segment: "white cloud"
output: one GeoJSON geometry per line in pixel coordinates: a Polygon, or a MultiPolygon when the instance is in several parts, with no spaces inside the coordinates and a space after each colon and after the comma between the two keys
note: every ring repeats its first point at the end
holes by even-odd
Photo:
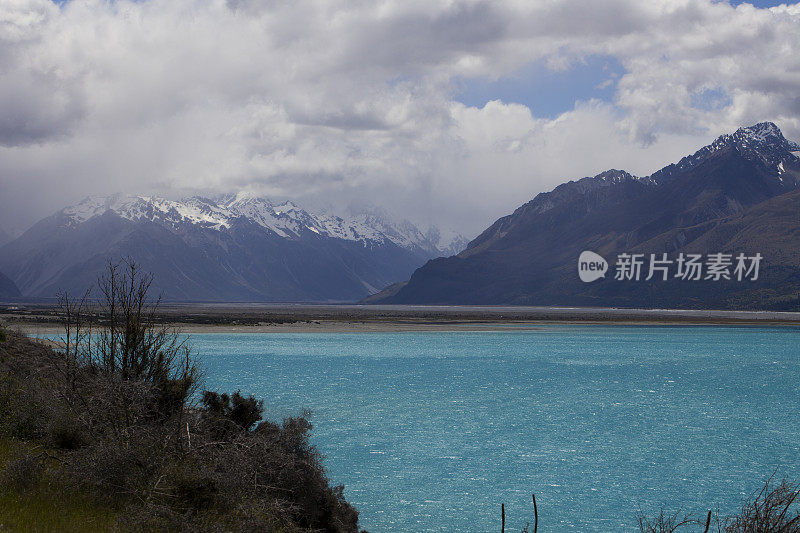
{"type": "Polygon", "coordinates": [[[776,120],[789,137],[800,138],[800,7],[786,6],[765,10],[701,0],[517,1],[500,2],[428,0],[262,2],[254,0],[72,0],[60,8],[47,0],[5,0],[0,7],[0,226],[16,230],[88,193],[135,192],[213,192],[247,188],[270,195],[321,203],[369,200],[417,217],[476,232],[539,192],[560,182],[614,167],[647,174],[724,132],[761,120],[776,120]],[[612,103],[578,102],[574,109],[552,120],[535,117],[525,106],[492,101],[478,110],[453,101],[454,79],[483,76],[496,80],[535,60],[556,69],[568,69],[595,53],[615,57],[625,69],[612,103]],[[697,105],[710,93],[716,99],[708,105],[697,105]]]}

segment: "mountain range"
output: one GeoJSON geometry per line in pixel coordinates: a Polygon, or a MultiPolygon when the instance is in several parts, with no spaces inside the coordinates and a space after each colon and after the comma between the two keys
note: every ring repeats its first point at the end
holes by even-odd
{"type": "Polygon", "coordinates": [[[433,259],[414,272],[409,281],[397,284],[366,300],[372,303],[411,304],[490,304],[568,306],[609,306],[651,308],[800,309],[800,146],[786,139],[774,123],[764,122],[722,136],[706,147],[648,176],[639,177],[621,170],[612,170],[564,184],[539,195],[490,226],[456,256],[433,259]],[[616,279],[621,254],[662,257],[665,252],[674,269],[681,254],[701,254],[707,262],[709,254],[762,255],[758,279],[713,279],[687,280],[672,275],[645,280],[616,279]],[[583,251],[593,251],[610,263],[606,276],[587,284],[578,277],[578,258],[583,251]]]}
{"type": "Polygon", "coordinates": [[[43,220],[12,241],[0,247],[0,269],[26,298],[49,298],[64,290],[79,294],[94,283],[109,261],[129,257],[155,276],[154,289],[170,301],[214,301],[285,302],[357,300],[399,280],[405,279],[429,258],[456,253],[465,247],[466,239],[452,232],[446,235],[435,227],[423,232],[409,221],[396,222],[380,211],[360,211],[343,216],[309,212],[290,202],[277,203],[245,193],[214,198],[192,197],[177,201],[141,196],[90,197],[43,220]]]}
{"type": "Polygon", "coordinates": [[[291,202],[278,203],[245,193],[210,198],[192,197],[177,201],[145,196],[90,197],[45,219],[0,248],[0,298],[49,298],[66,289],[76,295],[92,285],[109,260],[131,257],[155,276],[155,290],[171,301],[292,302],[359,301],[393,304],[458,304],[639,307],[648,308],[800,309],[800,145],[786,139],[775,124],[767,122],[737,130],[648,176],[636,176],[619,169],[565,183],[538,196],[494,223],[470,243],[457,233],[430,228],[424,231],[407,221],[398,222],[374,209],[339,215],[305,210],[291,202]],[[673,268],[685,254],[759,255],[763,259],[758,279],[683,279],[670,275],[665,279],[619,279],[620,258],[626,255],[644,258],[666,257],[673,268]],[[606,275],[590,283],[578,277],[578,257],[589,250],[608,261],[606,275]]]}

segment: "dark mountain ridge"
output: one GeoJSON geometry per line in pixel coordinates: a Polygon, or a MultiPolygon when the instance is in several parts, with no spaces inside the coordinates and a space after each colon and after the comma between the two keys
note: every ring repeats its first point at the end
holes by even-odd
{"type": "Polygon", "coordinates": [[[780,254],[776,242],[788,243],[793,251],[800,246],[800,240],[791,240],[800,226],[800,205],[795,191],[800,187],[800,160],[794,152],[800,151],[798,144],[788,141],[773,123],[761,123],[718,138],[714,143],[642,179],[620,170],[610,170],[597,175],[560,185],[550,192],[542,193],[507,216],[499,219],[456,256],[432,260],[416,271],[406,285],[370,302],[413,304],[609,305],[631,307],[688,307],[731,308],[736,306],[794,308],[798,301],[784,295],[798,292],[797,263],[791,264],[786,254],[780,254]],[[740,252],[765,254],[765,274],[758,283],[683,281],[621,283],[613,279],[613,264],[609,276],[588,285],[577,277],[577,259],[582,250],[593,250],[612,262],[619,253],[666,253],[673,255],[692,249],[703,253],[740,252]],[[768,229],[743,241],[734,234],[727,240],[719,237],[737,227],[739,233],[750,231],[742,223],[759,224],[768,229]],[[748,291],[761,294],[783,286],[785,292],[768,301],[743,294],[748,291]],[[769,210],[782,205],[781,216],[769,210]],[[777,205],[769,200],[785,196],[777,205]],[[698,247],[702,243],[719,249],[698,247]]]}

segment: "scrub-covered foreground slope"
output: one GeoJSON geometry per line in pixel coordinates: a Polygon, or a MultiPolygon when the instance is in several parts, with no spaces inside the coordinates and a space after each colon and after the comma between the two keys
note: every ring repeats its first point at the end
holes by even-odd
{"type": "Polygon", "coordinates": [[[799,309],[800,299],[800,146],[786,139],[773,123],[761,123],[718,138],[714,143],[647,177],[637,177],[617,169],[560,185],[550,192],[543,193],[492,225],[456,256],[432,260],[417,270],[403,287],[396,286],[370,301],[384,303],[419,304],[494,304],[701,308],[799,309]],[[707,263],[700,280],[677,278],[679,254],[699,253],[706,264],[709,254],[731,254],[730,279],[706,279],[707,263]],[[578,277],[578,258],[584,250],[596,252],[609,261],[607,276],[586,284],[578,277]],[[641,279],[615,279],[619,254],[644,254],[641,279]],[[757,280],[752,274],[739,281],[734,274],[737,255],[762,256],[757,280]],[[647,282],[650,253],[660,258],[667,252],[668,278],[665,282],[660,272],[647,282]]]}

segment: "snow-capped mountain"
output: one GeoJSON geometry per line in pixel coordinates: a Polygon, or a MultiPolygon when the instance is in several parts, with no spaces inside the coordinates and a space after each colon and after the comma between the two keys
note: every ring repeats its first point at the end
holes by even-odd
{"type": "Polygon", "coordinates": [[[636,176],[623,170],[611,169],[597,175],[563,183],[551,191],[542,193],[520,208],[541,214],[573,199],[577,195],[592,194],[599,199],[606,195],[612,195],[608,200],[620,200],[624,194],[638,195],[642,192],[653,190],[690,171],[716,154],[727,151],[733,151],[740,157],[764,170],[770,195],[793,190],[800,187],[800,175],[796,171],[800,158],[800,145],[785,138],[779,128],[771,122],[766,122],[738,129],[735,133],[723,135],[691,155],[684,157],[677,163],[671,164],[648,176],[636,176]]]}
{"type": "Polygon", "coordinates": [[[68,225],[76,226],[110,211],[127,220],[156,222],[177,231],[188,225],[221,231],[229,230],[238,219],[245,219],[255,223],[266,231],[286,239],[300,239],[308,232],[325,237],[357,242],[366,247],[391,243],[410,250],[422,250],[435,255],[454,254],[460,252],[459,245],[466,246],[466,240],[454,231],[444,235],[435,227],[424,233],[409,221],[394,222],[388,215],[375,209],[348,214],[344,217],[327,213],[311,213],[291,202],[274,203],[268,199],[243,192],[214,199],[191,197],[176,201],[156,197],[134,196],[88,197],[78,204],[61,210],[68,225]]]}
{"type": "Polygon", "coordinates": [[[429,259],[460,252],[467,240],[454,232],[444,233],[433,227],[423,231],[408,221],[396,221],[376,209],[341,214],[310,212],[289,201],[280,203],[246,193],[211,198],[189,197],[178,201],[144,196],[90,197],[42,221],[14,241],[0,248],[0,271],[8,272],[25,296],[48,297],[63,289],[78,291],[91,284],[107,258],[132,257],[154,274],[166,298],[175,300],[280,301],[354,301],[406,277],[429,259]]]}
{"type": "Polygon", "coordinates": [[[800,146],[795,142],[786,139],[779,128],[772,122],[763,122],[752,126],[739,128],[736,132],[718,137],[715,141],[699,150],[692,155],[684,157],[677,163],[664,167],[647,178],[657,183],[661,183],[690,170],[713,154],[726,149],[733,149],[744,158],[754,163],[758,162],[768,169],[774,170],[778,178],[786,173],[785,164],[793,161],[797,161],[800,154],[800,146]]]}
{"type": "Polygon", "coordinates": [[[651,175],[642,178],[618,169],[558,185],[554,190],[540,194],[490,226],[455,257],[434,259],[418,269],[406,284],[400,284],[368,299],[372,303],[407,304],[579,305],[648,308],[734,308],[800,310],[800,146],[786,139],[775,124],[767,122],[736,130],[651,175]],[[576,274],[576,262],[582,251],[591,250],[608,259],[613,273],[613,258],[620,254],[669,254],[672,260],[679,253],[761,254],[765,266],[758,279],[746,284],[731,280],[701,280],[686,284],[677,279],[645,282],[628,284],[615,281],[613,274],[587,285],[576,274]]]}
{"type": "Polygon", "coordinates": [[[788,169],[795,168],[800,160],[800,145],[785,138],[779,128],[771,122],[765,122],[748,127],[739,128],[735,133],[722,135],[709,145],[702,148],[693,154],[682,158],[678,163],[671,164],[648,176],[637,176],[622,170],[611,169],[594,176],[564,183],[558,186],[552,191],[539,194],[531,203],[524,206],[539,213],[543,213],[557,206],[562,202],[571,200],[577,194],[584,194],[594,191],[600,195],[602,190],[611,191],[614,196],[619,196],[621,189],[649,190],[653,190],[677,177],[690,171],[713,155],[727,150],[734,151],[741,157],[767,171],[778,190],[789,191],[800,186],[800,175],[788,169]]]}

